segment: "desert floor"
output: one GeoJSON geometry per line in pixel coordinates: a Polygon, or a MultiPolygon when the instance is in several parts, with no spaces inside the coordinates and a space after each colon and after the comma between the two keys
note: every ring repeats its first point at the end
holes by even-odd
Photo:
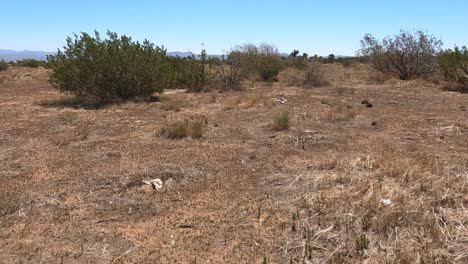
{"type": "Polygon", "coordinates": [[[56,90],[48,83],[46,69],[12,68],[0,75],[0,263],[342,263],[468,263],[468,94],[443,91],[440,84],[424,81],[379,80],[364,64],[346,68],[340,65],[325,65],[325,73],[330,85],[314,88],[289,87],[284,72],[276,84],[246,83],[243,91],[192,94],[177,90],[166,91],[161,102],[131,102],[99,107],[79,104],[71,97],[56,90]],[[160,130],[177,120],[204,120],[203,138],[174,140],[161,135],[160,130]],[[273,118],[282,110],[289,110],[290,126],[288,130],[274,131],[271,126],[273,118]],[[155,191],[141,180],[162,179],[164,188],[155,191]],[[287,99],[286,105],[275,101],[279,98],[287,99]],[[370,101],[372,108],[360,103],[364,100],[370,101]]]}

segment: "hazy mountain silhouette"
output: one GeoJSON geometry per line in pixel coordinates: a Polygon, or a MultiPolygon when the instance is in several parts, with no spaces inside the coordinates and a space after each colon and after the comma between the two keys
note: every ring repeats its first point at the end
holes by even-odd
{"type": "MultiPolygon", "coordinates": [[[[55,54],[55,52],[35,51],[25,50],[21,51],[11,50],[4,50],[0,49],[0,60],[8,61],[14,61],[27,59],[46,60],[46,56],[55,54]]],[[[190,52],[171,51],[173,52],[167,52],[168,55],[175,57],[177,56],[182,57],[186,57],[195,56],[197,59],[201,55],[190,52]]],[[[212,57],[220,58],[224,55],[214,54],[210,54],[207,56],[212,57]]],[[[348,57],[344,55],[335,55],[335,58],[348,57]]],[[[279,54],[286,57],[290,54],[286,53],[279,54]]],[[[327,55],[322,57],[328,57],[327,55]]]]}
{"type": "Polygon", "coordinates": [[[55,52],[35,51],[26,50],[22,51],[8,50],[1,50],[0,48],[0,60],[9,61],[14,61],[27,59],[46,60],[46,56],[49,55],[55,54],[55,52]]]}

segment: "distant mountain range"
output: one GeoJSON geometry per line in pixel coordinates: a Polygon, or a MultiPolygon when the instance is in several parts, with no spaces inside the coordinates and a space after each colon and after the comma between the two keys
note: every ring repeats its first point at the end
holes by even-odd
{"type": "MultiPolygon", "coordinates": [[[[8,61],[14,61],[27,59],[46,60],[46,56],[55,54],[55,52],[35,51],[26,50],[22,51],[10,50],[4,50],[0,49],[0,60],[8,61]]],[[[174,57],[178,56],[181,57],[189,57],[193,55],[198,58],[200,55],[190,52],[186,52],[175,51],[169,52],[167,54],[174,57]]],[[[214,54],[209,54],[208,57],[215,57],[220,58],[224,55],[214,54]]],[[[348,56],[339,55],[335,55],[335,58],[348,57],[348,56]]],[[[281,53],[282,56],[289,56],[289,54],[285,53],[281,53]]],[[[326,57],[328,56],[323,56],[326,57]]]]}
{"type": "MultiPolygon", "coordinates": [[[[187,52],[173,51],[171,52],[167,52],[168,55],[174,57],[188,57],[195,56],[197,58],[201,57],[199,56],[201,55],[190,52],[187,52]]],[[[220,58],[224,55],[214,54],[208,54],[208,57],[216,58],[220,58]]]]}
{"type": "Polygon", "coordinates": [[[34,51],[24,50],[25,51],[5,50],[1,50],[0,48],[0,60],[3,60],[8,62],[10,61],[14,61],[27,59],[46,60],[46,56],[55,54],[55,52],[34,51]]]}
{"type": "MultiPolygon", "coordinates": [[[[4,50],[0,49],[0,60],[3,60],[8,62],[10,61],[14,61],[27,59],[46,60],[46,56],[49,55],[54,55],[55,53],[56,52],[34,51],[26,50],[22,51],[10,50],[4,50]]],[[[170,56],[177,57],[175,56],[184,57],[189,57],[193,55],[198,58],[200,55],[195,54],[191,52],[184,52],[175,51],[166,53],[170,56]]],[[[218,58],[222,57],[222,55],[212,54],[209,55],[209,57],[218,57],[218,58]]]]}

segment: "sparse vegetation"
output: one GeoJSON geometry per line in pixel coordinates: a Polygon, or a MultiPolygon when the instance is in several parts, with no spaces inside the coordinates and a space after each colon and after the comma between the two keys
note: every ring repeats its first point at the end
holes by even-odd
{"type": "Polygon", "coordinates": [[[333,63],[337,60],[336,59],[334,54],[329,54],[328,58],[327,59],[327,63],[333,63]]]}
{"type": "Polygon", "coordinates": [[[172,63],[174,64],[174,68],[175,82],[176,87],[183,88],[190,92],[195,92],[195,93],[208,91],[213,84],[213,77],[209,71],[209,67],[212,62],[208,57],[206,51],[202,50],[199,59],[194,55],[184,58],[177,57],[175,58],[171,58],[172,63]]]}
{"type": "Polygon", "coordinates": [[[161,105],[161,109],[165,110],[166,111],[173,111],[177,112],[186,107],[190,105],[189,104],[182,96],[173,95],[171,96],[162,96],[160,97],[161,105]]]}
{"type": "Polygon", "coordinates": [[[241,55],[240,59],[242,68],[242,74],[245,76],[250,76],[254,75],[259,76],[261,80],[266,81],[275,81],[278,74],[283,69],[284,65],[282,58],[281,58],[277,48],[273,44],[263,43],[257,46],[253,44],[245,44],[241,46],[237,47],[238,48],[230,53],[237,53],[241,55]]]}
{"type": "Polygon", "coordinates": [[[0,71],[5,71],[9,68],[9,64],[3,60],[0,60],[0,71]]]}
{"type": "Polygon", "coordinates": [[[426,78],[432,76],[437,69],[437,62],[436,57],[441,50],[442,41],[422,31],[417,31],[413,33],[405,31],[399,31],[401,32],[393,37],[387,37],[382,40],[378,40],[369,34],[366,34],[361,41],[362,47],[359,52],[360,55],[369,57],[375,68],[384,73],[392,73],[396,75],[402,80],[407,80],[415,78],[426,78]]]}
{"type": "Polygon", "coordinates": [[[204,127],[204,121],[198,118],[194,119],[178,120],[167,124],[161,129],[160,134],[170,139],[182,139],[190,136],[190,137],[194,139],[198,139],[203,137],[204,127]]]}
{"type": "Polygon", "coordinates": [[[78,120],[78,116],[76,113],[72,112],[64,112],[58,116],[58,122],[64,125],[70,125],[77,121],[78,120]]]}
{"type": "Polygon", "coordinates": [[[273,119],[272,128],[276,131],[280,131],[289,129],[290,114],[288,110],[281,110],[275,115],[273,119]]]}
{"type": "Polygon", "coordinates": [[[446,80],[456,84],[449,84],[449,89],[455,87],[454,91],[457,90],[463,92],[468,92],[468,50],[465,46],[461,48],[457,47],[456,46],[453,50],[451,49],[446,50],[440,54],[439,59],[439,64],[442,70],[443,75],[446,80]]]}
{"type": "Polygon", "coordinates": [[[260,76],[263,81],[274,81],[278,80],[276,78],[281,70],[283,69],[283,63],[281,59],[278,55],[271,55],[263,54],[259,56],[259,67],[258,71],[260,76]]]}
{"type": "Polygon", "coordinates": [[[289,56],[287,66],[289,67],[293,67],[298,69],[302,69],[305,67],[308,60],[308,55],[307,53],[303,53],[302,56],[299,57],[299,52],[298,50],[294,50],[289,56]]]}
{"type": "Polygon", "coordinates": [[[28,67],[32,68],[45,67],[47,66],[47,63],[44,61],[33,59],[24,59],[26,60],[22,60],[16,61],[14,65],[18,67],[28,67]]]}
{"type": "Polygon", "coordinates": [[[196,139],[203,138],[204,126],[205,125],[203,121],[198,119],[191,122],[190,134],[191,138],[196,139]]]}
{"type": "Polygon", "coordinates": [[[190,126],[188,120],[183,120],[185,121],[177,121],[173,123],[171,123],[167,125],[161,130],[161,134],[166,136],[167,138],[172,139],[182,139],[188,137],[189,133],[190,126]]]}
{"type": "Polygon", "coordinates": [[[365,250],[367,250],[370,243],[368,239],[366,234],[365,233],[361,233],[356,239],[356,251],[358,255],[363,255],[365,250]]]}
{"type": "Polygon", "coordinates": [[[241,72],[242,64],[242,57],[243,55],[239,52],[235,51],[231,51],[228,55],[227,60],[223,61],[219,61],[214,64],[215,70],[215,82],[217,82],[216,86],[222,90],[240,90],[241,86],[242,78],[241,72]]]}
{"type": "Polygon", "coordinates": [[[292,85],[309,88],[314,87],[323,86],[328,84],[323,75],[323,68],[322,63],[316,60],[311,60],[313,61],[308,62],[303,70],[299,70],[298,72],[294,72],[292,76],[290,76],[289,84],[292,85]]]}
{"type": "Polygon", "coordinates": [[[301,82],[302,86],[309,87],[323,86],[327,83],[324,79],[322,69],[322,64],[318,62],[314,61],[310,61],[312,62],[308,63],[306,68],[302,73],[301,78],[301,82]]]}
{"type": "MultiPolygon", "coordinates": [[[[467,250],[468,122],[466,118],[468,99],[467,95],[440,91],[445,83],[437,84],[423,80],[399,81],[396,73],[379,71],[364,63],[370,57],[357,57],[341,63],[338,57],[333,64],[320,57],[304,60],[305,69],[298,66],[300,51],[294,51],[291,57],[281,57],[285,70],[276,76],[278,84],[258,83],[261,51],[267,56],[275,53],[274,48],[254,46],[240,51],[236,49],[221,60],[203,59],[196,55],[190,58],[170,58],[158,52],[168,71],[161,71],[168,88],[183,88],[194,93],[174,89],[152,94],[151,101],[136,100],[112,105],[87,104],[75,96],[58,93],[47,82],[48,68],[12,67],[0,75],[0,175],[2,182],[0,193],[0,263],[39,262],[191,263],[320,263],[468,263],[467,250]],[[162,180],[162,189],[156,189],[145,183],[155,179],[162,180]],[[294,75],[296,84],[288,85],[289,76],[294,75]],[[302,86],[326,85],[313,90],[302,86]]],[[[451,85],[464,85],[466,77],[465,47],[438,55],[441,70],[451,85]]],[[[134,51],[128,62],[137,63],[145,53],[132,46],[121,49],[134,51]]],[[[123,53],[111,49],[122,60],[127,60],[123,53]]],[[[104,49],[100,66],[105,66],[104,59],[108,50],[104,49]]],[[[109,72],[118,70],[114,65],[109,65],[109,72]]]]}

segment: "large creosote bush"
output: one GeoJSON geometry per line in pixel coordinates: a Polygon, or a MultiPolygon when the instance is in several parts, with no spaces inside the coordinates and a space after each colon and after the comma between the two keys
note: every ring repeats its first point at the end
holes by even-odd
{"type": "Polygon", "coordinates": [[[432,76],[437,69],[437,63],[436,56],[441,51],[442,41],[422,31],[410,32],[404,31],[400,31],[400,33],[392,37],[387,37],[382,40],[378,40],[369,34],[365,35],[361,42],[362,47],[359,52],[360,55],[369,57],[376,69],[385,73],[392,73],[398,75],[401,80],[406,80],[414,78],[426,78],[432,76]]]}
{"type": "Polygon", "coordinates": [[[52,70],[50,77],[50,81],[54,86],[62,91],[71,93],[83,98],[106,102],[113,101],[122,101],[137,97],[146,97],[156,92],[161,92],[173,83],[173,73],[172,66],[163,47],[158,47],[146,40],[142,43],[133,41],[130,37],[124,35],[119,37],[115,32],[107,32],[107,38],[102,39],[96,30],[94,37],[84,33],[80,35],[74,35],[74,39],[68,37],[63,51],[58,51],[56,55],[47,56],[48,65],[52,70]]]}

